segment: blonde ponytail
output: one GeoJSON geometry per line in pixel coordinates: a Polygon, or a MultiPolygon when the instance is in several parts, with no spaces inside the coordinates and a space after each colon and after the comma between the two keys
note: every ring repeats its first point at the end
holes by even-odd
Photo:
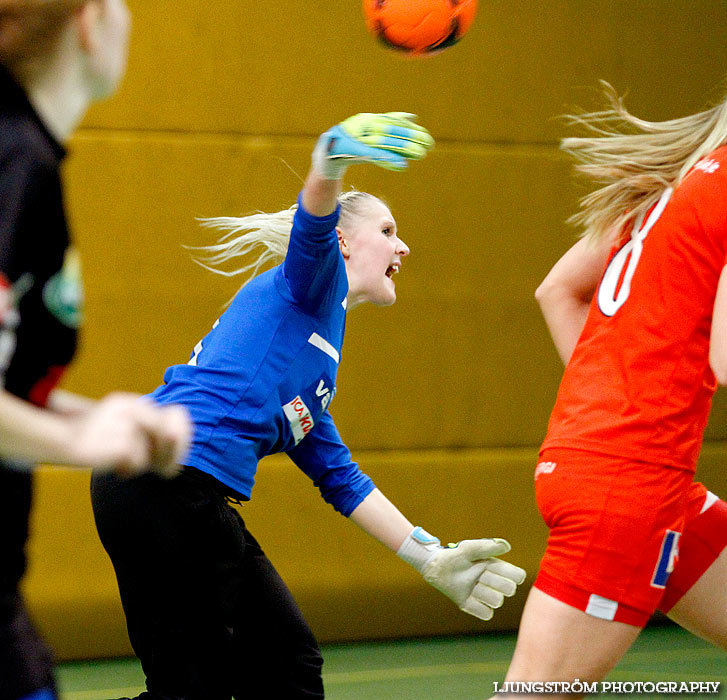
{"type": "Polygon", "coordinates": [[[287,251],[293,220],[297,204],[288,209],[273,213],[259,212],[242,217],[220,217],[201,219],[201,225],[206,228],[210,228],[225,232],[213,246],[186,247],[198,253],[193,258],[196,263],[211,271],[228,277],[248,274],[243,284],[258,274],[265,265],[277,263],[283,259],[287,251]],[[258,252],[254,259],[231,269],[226,269],[222,267],[229,261],[247,257],[254,252],[258,252]]]}
{"type": "MultiPolygon", "coordinates": [[[[185,246],[189,250],[194,252],[193,260],[206,269],[227,277],[244,275],[243,286],[269,265],[278,264],[283,260],[287,252],[294,217],[297,204],[287,209],[273,213],[258,212],[242,217],[220,217],[201,219],[201,226],[225,232],[215,244],[207,246],[185,246]],[[229,262],[239,263],[230,268],[229,262]],[[251,257],[246,263],[241,260],[251,257]]],[[[341,209],[339,223],[344,228],[348,221],[361,213],[363,203],[377,198],[365,192],[350,190],[339,195],[338,199],[341,209]]]]}

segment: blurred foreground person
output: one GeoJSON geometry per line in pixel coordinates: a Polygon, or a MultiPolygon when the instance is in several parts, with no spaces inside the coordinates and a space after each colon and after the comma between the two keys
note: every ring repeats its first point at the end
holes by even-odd
{"type": "Polygon", "coordinates": [[[113,394],[97,402],[56,389],[56,385],[73,356],[81,317],[82,291],[78,255],[70,244],[64,211],[59,167],[65,154],[64,145],[92,102],[112,94],[125,71],[130,16],[123,0],[0,0],[0,381],[0,662],[0,700],[43,700],[55,698],[51,655],[29,622],[18,586],[25,569],[25,548],[32,491],[32,469],[37,462],[110,470],[126,476],[151,469],[165,475],[174,474],[189,441],[191,428],[185,410],[175,407],[160,409],[151,402],[129,394],[113,394]]]}

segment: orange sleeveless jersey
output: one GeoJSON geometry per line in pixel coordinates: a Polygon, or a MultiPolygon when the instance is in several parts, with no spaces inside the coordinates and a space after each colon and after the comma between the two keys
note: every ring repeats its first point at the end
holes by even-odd
{"type": "Polygon", "coordinates": [[[592,302],[586,324],[564,374],[543,446],[581,449],[694,471],[716,383],[708,359],[712,315],[718,280],[727,258],[727,147],[722,147],[700,162],[673,192],[667,190],[652,211],[626,231],[613,250],[592,302]]]}

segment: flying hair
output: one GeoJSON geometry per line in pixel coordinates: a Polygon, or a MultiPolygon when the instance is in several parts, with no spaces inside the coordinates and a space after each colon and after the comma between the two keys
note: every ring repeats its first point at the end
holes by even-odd
{"type": "Polygon", "coordinates": [[[666,187],[676,187],[700,160],[727,142],[727,100],[705,111],[682,118],[658,122],[645,121],[634,116],[625,108],[622,98],[609,83],[600,81],[608,106],[602,111],[564,116],[568,124],[584,128],[587,136],[564,138],[560,147],[576,159],[575,170],[601,186],[580,200],[580,209],[569,221],[582,227],[584,237],[596,241],[614,230],[619,230],[648,210],[656,203],[666,187]]]}
{"type": "MultiPolygon", "coordinates": [[[[243,275],[242,287],[268,266],[280,263],[284,259],[287,252],[294,216],[297,209],[297,204],[287,209],[272,213],[257,212],[241,217],[217,217],[200,219],[201,226],[224,232],[215,244],[207,246],[184,246],[194,254],[193,261],[214,273],[229,277],[243,275]],[[228,266],[232,260],[233,266],[228,266]]],[[[341,208],[339,222],[342,227],[353,218],[361,214],[365,202],[379,199],[372,195],[355,189],[341,193],[337,198],[341,208]]]]}

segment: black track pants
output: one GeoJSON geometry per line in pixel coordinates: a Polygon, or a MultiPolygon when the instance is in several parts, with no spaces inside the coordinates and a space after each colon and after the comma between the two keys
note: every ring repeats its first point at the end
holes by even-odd
{"type": "Polygon", "coordinates": [[[31,473],[14,471],[0,465],[0,700],[15,700],[39,690],[53,687],[53,667],[51,651],[39,636],[28,616],[23,599],[19,591],[19,584],[25,570],[25,550],[32,499],[32,477],[31,473]]]}
{"type": "Polygon", "coordinates": [[[150,475],[128,480],[106,475],[93,477],[91,490],[94,513],[100,538],[115,568],[131,642],[145,672],[150,699],[179,700],[223,700],[324,698],[321,675],[322,659],[315,638],[288,589],[234,508],[227,503],[217,481],[188,467],[180,477],[169,481],[150,475]]]}

